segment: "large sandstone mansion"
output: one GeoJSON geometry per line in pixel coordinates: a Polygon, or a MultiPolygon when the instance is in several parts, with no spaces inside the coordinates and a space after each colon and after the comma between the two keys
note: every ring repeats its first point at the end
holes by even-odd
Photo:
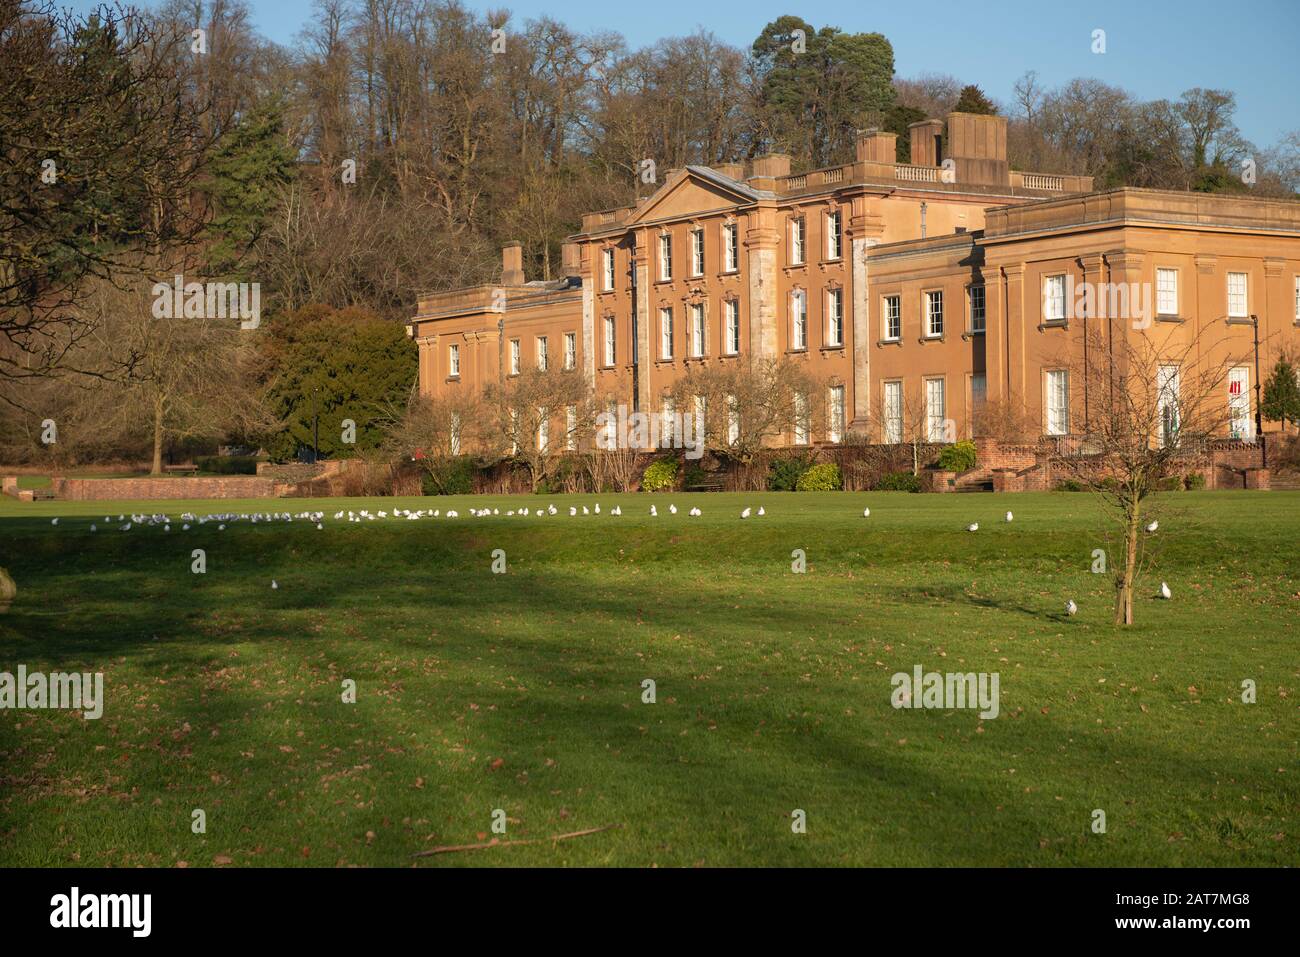
{"type": "MultiPolygon", "coordinates": [[[[792,422],[789,443],[835,443],[852,430],[884,442],[901,440],[903,408],[920,406],[936,442],[946,421],[960,437],[970,433],[973,410],[985,402],[1011,403],[1048,436],[1082,432],[1089,410],[1062,357],[1083,340],[1087,317],[1073,315],[1071,291],[1081,283],[1122,283],[1151,293],[1149,322],[1122,325],[1127,334],[1193,338],[1206,323],[1224,321],[1235,355],[1251,356],[1257,316],[1261,372],[1266,378],[1280,349],[1300,347],[1300,202],[1126,188],[1095,191],[1090,177],[1014,171],[1007,162],[1005,118],[956,113],[940,119],[911,126],[911,164],[895,163],[895,134],[868,130],[858,138],[854,163],[791,175],[788,155],[670,171],[651,195],[628,207],[590,213],[564,247],[562,279],[527,282],[518,244],[504,247],[501,283],[422,297],[408,328],[419,345],[419,388],[430,396],[480,388],[530,365],[583,369],[598,397],[613,397],[633,410],[660,411],[669,385],[693,365],[784,355],[808,365],[827,386],[825,428],[812,436],[792,422]]],[[[1235,437],[1253,437],[1256,369],[1253,359],[1232,367],[1225,396],[1235,437]]]]}

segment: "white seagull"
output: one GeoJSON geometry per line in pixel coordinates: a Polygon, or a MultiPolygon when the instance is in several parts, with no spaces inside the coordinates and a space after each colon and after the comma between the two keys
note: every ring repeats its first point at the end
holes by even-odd
{"type": "Polygon", "coordinates": [[[1011,511],[1007,511],[1005,515],[1005,521],[1010,524],[1013,520],[1013,514],[1011,511]]]}
{"type": "Polygon", "coordinates": [[[1167,600],[1172,598],[1172,593],[1167,583],[1162,581],[1160,588],[1160,597],[1167,600]]]}
{"type": "Polygon", "coordinates": [[[750,507],[746,507],[742,512],[740,516],[742,519],[746,519],[750,517],[751,511],[750,507]]]}
{"type": "Polygon", "coordinates": [[[675,505],[676,504],[670,504],[670,511],[673,515],[677,513],[677,509],[675,505]]]}
{"type": "Polygon", "coordinates": [[[978,531],[979,527],[978,523],[972,523],[966,528],[970,532],[974,532],[978,531]]]}
{"type": "Polygon", "coordinates": [[[649,511],[650,516],[655,517],[658,515],[656,507],[653,503],[650,507],[650,513],[649,511]]]}
{"type": "Polygon", "coordinates": [[[1065,610],[1067,615],[1072,616],[1076,614],[1078,609],[1076,604],[1073,599],[1066,601],[1065,610]]]}
{"type": "Polygon", "coordinates": [[[1149,533],[1155,533],[1159,526],[1158,520],[1154,520],[1146,526],[1146,531],[1149,533]]]}
{"type": "Polygon", "coordinates": [[[760,506],[757,513],[758,516],[765,516],[765,511],[764,507],[760,506]]]}
{"type": "Polygon", "coordinates": [[[278,583],[273,579],[271,584],[271,588],[274,590],[278,589],[278,583]]]}
{"type": "Polygon", "coordinates": [[[870,515],[870,509],[868,508],[864,508],[863,513],[862,513],[864,518],[869,517],[870,515]]]}

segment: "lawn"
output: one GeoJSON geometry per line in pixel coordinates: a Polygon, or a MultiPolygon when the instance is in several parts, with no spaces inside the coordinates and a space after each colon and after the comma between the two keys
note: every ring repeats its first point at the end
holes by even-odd
{"type": "Polygon", "coordinates": [[[569,518],[568,505],[594,504],[595,496],[129,504],[0,502],[0,557],[20,586],[18,601],[0,620],[0,669],[103,671],[107,702],[98,722],[64,711],[0,710],[0,864],[149,866],[786,865],[1293,865],[1300,855],[1300,493],[1199,493],[1165,495],[1133,629],[1112,627],[1110,577],[1089,571],[1104,526],[1089,495],[728,494],[599,496],[603,514],[569,518]],[[1000,716],[983,721],[974,710],[893,709],[891,674],[924,670],[1000,673],[1000,716]],[[306,522],[118,530],[117,513],[320,508],[328,512],[323,531],[306,522]],[[528,840],[615,824],[597,835],[413,858],[423,848],[489,841],[493,810],[505,811],[508,840],[528,840]],[[394,508],[459,508],[461,519],[333,521],[338,508],[394,508]],[[541,519],[504,513],[554,501],[562,514],[541,519]],[[206,550],[207,573],[191,573],[193,548],[206,550]],[[470,506],[499,507],[500,517],[466,518],[470,506]],[[206,834],[191,833],[192,810],[205,810],[206,834]],[[807,573],[792,573],[792,550],[806,551],[807,573]],[[1256,682],[1258,702],[1242,703],[1242,680],[1256,682]],[[355,705],[340,700],[344,679],[357,682],[355,705]],[[792,810],[806,812],[806,834],[792,833],[792,810]],[[739,520],[740,508],[762,504],[768,515],[739,520]],[[1106,834],[1092,833],[1093,810],[1106,812],[1106,834]],[[505,551],[507,573],[492,573],[494,549],[505,551]],[[642,703],[643,680],[656,682],[656,703],[642,703]],[[1153,597],[1164,579],[1174,600],[1153,597]]]}

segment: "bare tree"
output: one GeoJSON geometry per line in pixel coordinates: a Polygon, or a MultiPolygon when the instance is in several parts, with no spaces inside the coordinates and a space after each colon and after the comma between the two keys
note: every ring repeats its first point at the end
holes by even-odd
{"type": "Polygon", "coordinates": [[[807,370],[806,365],[788,358],[756,359],[744,357],[735,361],[694,367],[674,383],[671,392],[675,410],[692,414],[703,404],[705,446],[743,464],[751,463],[762,448],[797,436],[805,444],[824,428],[827,412],[825,383],[807,370]]]}
{"type": "Polygon", "coordinates": [[[147,435],[152,451],[151,473],[161,475],[163,450],[168,440],[198,438],[211,439],[259,433],[277,424],[267,411],[257,379],[261,363],[253,343],[258,333],[241,329],[238,320],[193,317],[157,318],[153,312],[154,299],[147,284],[141,282],[121,289],[103,281],[95,283],[87,296],[86,308],[93,313],[94,332],[82,347],[98,366],[115,370],[100,387],[87,393],[78,417],[82,428],[97,430],[106,435],[147,435]]]}
{"type": "Polygon", "coordinates": [[[590,386],[581,370],[543,370],[528,368],[485,390],[485,399],[491,410],[487,424],[488,447],[523,465],[528,471],[533,491],[537,491],[552,474],[559,459],[566,453],[576,451],[588,443],[595,421],[590,386]]]}
{"type": "Polygon", "coordinates": [[[1070,442],[1056,461],[1071,476],[1094,493],[1122,540],[1123,560],[1115,572],[1115,624],[1130,625],[1134,622],[1133,596],[1143,565],[1144,519],[1151,517],[1150,498],[1196,454],[1203,453],[1208,439],[1223,434],[1231,415],[1225,389],[1228,369],[1242,360],[1228,356],[1224,343],[1214,342],[1213,323],[1192,336],[1180,336],[1181,328],[1162,334],[1154,330],[1116,335],[1107,340],[1098,329],[1089,330],[1085,358],[1067,362],[1073,392],[1085,387],[1092,399],[1083,433],[1070,442]],[[1211,356],[1226,356],[1217,362],[1211,356]]]}
{"type": "Polygon", "coordinates": [[[189,32],[169,32],[138,13],[102,7],[86,18],[55,12],[53,4],[0,0],[0,124],[6,145],[0,151],[0,338],[0,377],[29,378],[59,373],[78,341],[91,331],[85,311],[75,308],[87,277],[118,278],[140,261],[135,251],[195,243],[204,224],[204,211],[194,189],[212,138],[202,124],[208,108],[178,64],[178,49],[189,43],[189,32]]]}
{"type": "Polygon", "coordinates": [[[390,418],[387,448],[391,457],[412,459],[428,478],[430,484],[438,494],[450,493],[456,461],[464,456],[481,460],[485,451],[491,411],[477,392],[465,392],[446,396],[414,396],[405,410],[390,418]]]}

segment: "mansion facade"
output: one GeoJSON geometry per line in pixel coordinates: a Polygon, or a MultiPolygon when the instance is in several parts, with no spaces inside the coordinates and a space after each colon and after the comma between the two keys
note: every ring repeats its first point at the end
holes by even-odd
{"type": "MultiPolygon", "coordinates": [[[[1145,322],[1112,324],[1107,334],[1150,335],[1153,328],[1190,344],[1208,323],[1225,322],[1216,347],[1247,358],[1230,370],[1231,433],[1253,438],[1258,384],[1252,339],[1259,333],[1258,371],[1266,378],[1280,351],[1300,349],[1300,202],[1128,188],[1094,191],[1091,177],[1018,172],[1008,166],[1004,117],[955,113],[911,126],[911,164],[895,163],[896,135],[872,130],[859,135],[854,163],[791,175],[788,156],[671,171],[653,193],[632,206],[589,214],[563,247],[561,279],[527,282],[518,244],[504,247],[501,283],[422,296],[408,330],[419,346],[419,390],[433,396],[481,388],[530,366],[582,369],[598,398],[641,412],[667,411],[670,385],[695,365],[786,356],[827,384],[825,428],[814,434],[792,421],[789,444],[836,443],[852,431],[876,442],[902,441],[911,417],[919,420],[929,442],[971,436],[975,413],[988,402],[1015,409],[1048,436],[1081,432],[1089,414],[1086,395],[1071,383],[1068,358],[1082,349],[1088,315],[1075,316],[1073,289],[1119,283],[1135,292],[1129,309],[1150,308],[1145,322]]],[[[563,434],[563,412],[549,434],[563,434]]]]}

